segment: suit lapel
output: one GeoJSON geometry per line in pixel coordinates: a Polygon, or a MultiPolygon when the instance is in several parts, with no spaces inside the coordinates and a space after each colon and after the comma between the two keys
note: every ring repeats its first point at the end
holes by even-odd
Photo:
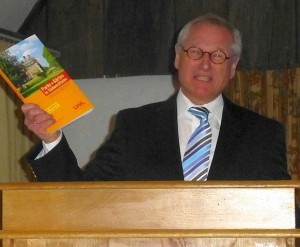
{"type": "Polygon", "coordinates": [[[241,137],[243,130],[241,123],[235,113],[234,106],[229,100],[224,97],[224,107],[222,117],[222,121],[218,139],[213,160],[211,166],[209,174],[207,179],[219,180],[226,177],[227,171],[230,165],[233,165],[231,158],[235,148],[241,137]]]}
{"type": "Polygon", "coordinates": [[[157,110],[157,127],[158,133],[156,133],[158,142],[155,148],[159,149],[160,155],[161,153],[161,158],[164,162],[164,166],[163,170],[164,170],[170,175],[170,179],[183,179],[183,174],[182,169],[180,152],[178,134],[177,113],[176,94],[163,103],[157,110]]]}

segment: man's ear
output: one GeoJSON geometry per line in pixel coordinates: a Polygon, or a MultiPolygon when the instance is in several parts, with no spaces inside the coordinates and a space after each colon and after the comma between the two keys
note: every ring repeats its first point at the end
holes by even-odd
{"type": "Polygon", "coordinates": [[[236,69],[240,58],[235,58],[237,59],[233,58],[236,59],[232,62],[231,66],[230,77],[231,80],[235,75],[236,69]]]}
{"type": "Polygon", "coordinates": [[[174,65],[176,69],[178,69],[180,56],[180,48],[178,44],[176,44],[175,47],[175,54],[174,65]]]}

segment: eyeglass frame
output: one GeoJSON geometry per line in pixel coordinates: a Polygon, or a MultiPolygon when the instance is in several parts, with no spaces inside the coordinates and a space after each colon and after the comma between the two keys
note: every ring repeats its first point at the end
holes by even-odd
{"type": "Polygon", "coordinates": [[[195,60],[200,60],[204,55],[206,53],[209,55],[210,61],[214,63],[215,64],[221,64],[225,62],[227,60],[234,56],[234,55],[229,57],[229,56],[225,55],[227,54],[221,50],[216,50],[211,52],[205,51],[204,51],[200,48],[196,46],[188,47],[190,48],[186,49],[182,46],[184,45],[179,44],[183,50],[187,55],[190,59],[195,60]],[[225,57],[223,62],[218,63],[214,62],[211,57],[214,52],[219,52],[223,53],[225,57]],[[202,53],[202,56],[196,59],[190,57],[188,52],[191,48],[195,48],[199,49],[202,53]]]}

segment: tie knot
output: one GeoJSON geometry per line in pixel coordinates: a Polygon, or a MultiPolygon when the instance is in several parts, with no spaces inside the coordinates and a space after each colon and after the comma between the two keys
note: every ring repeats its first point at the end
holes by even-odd
{"type": "Polygon", "coordinates": [[[203,107],[190,107],[188,111],[195,116],[200,119],[206,119],[207,121],[208,117],[209,111],[207,108],[203,107]]]}

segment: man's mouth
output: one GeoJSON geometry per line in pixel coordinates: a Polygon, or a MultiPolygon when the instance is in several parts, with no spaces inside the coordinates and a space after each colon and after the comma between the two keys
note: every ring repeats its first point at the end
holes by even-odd
{"type": "Polygon", "coordinates": [[[193,77],[197,80],[202,81],[204,81],[208,82],[210,79],[210,77],[206,76],[197,76],[193,77]]]}

